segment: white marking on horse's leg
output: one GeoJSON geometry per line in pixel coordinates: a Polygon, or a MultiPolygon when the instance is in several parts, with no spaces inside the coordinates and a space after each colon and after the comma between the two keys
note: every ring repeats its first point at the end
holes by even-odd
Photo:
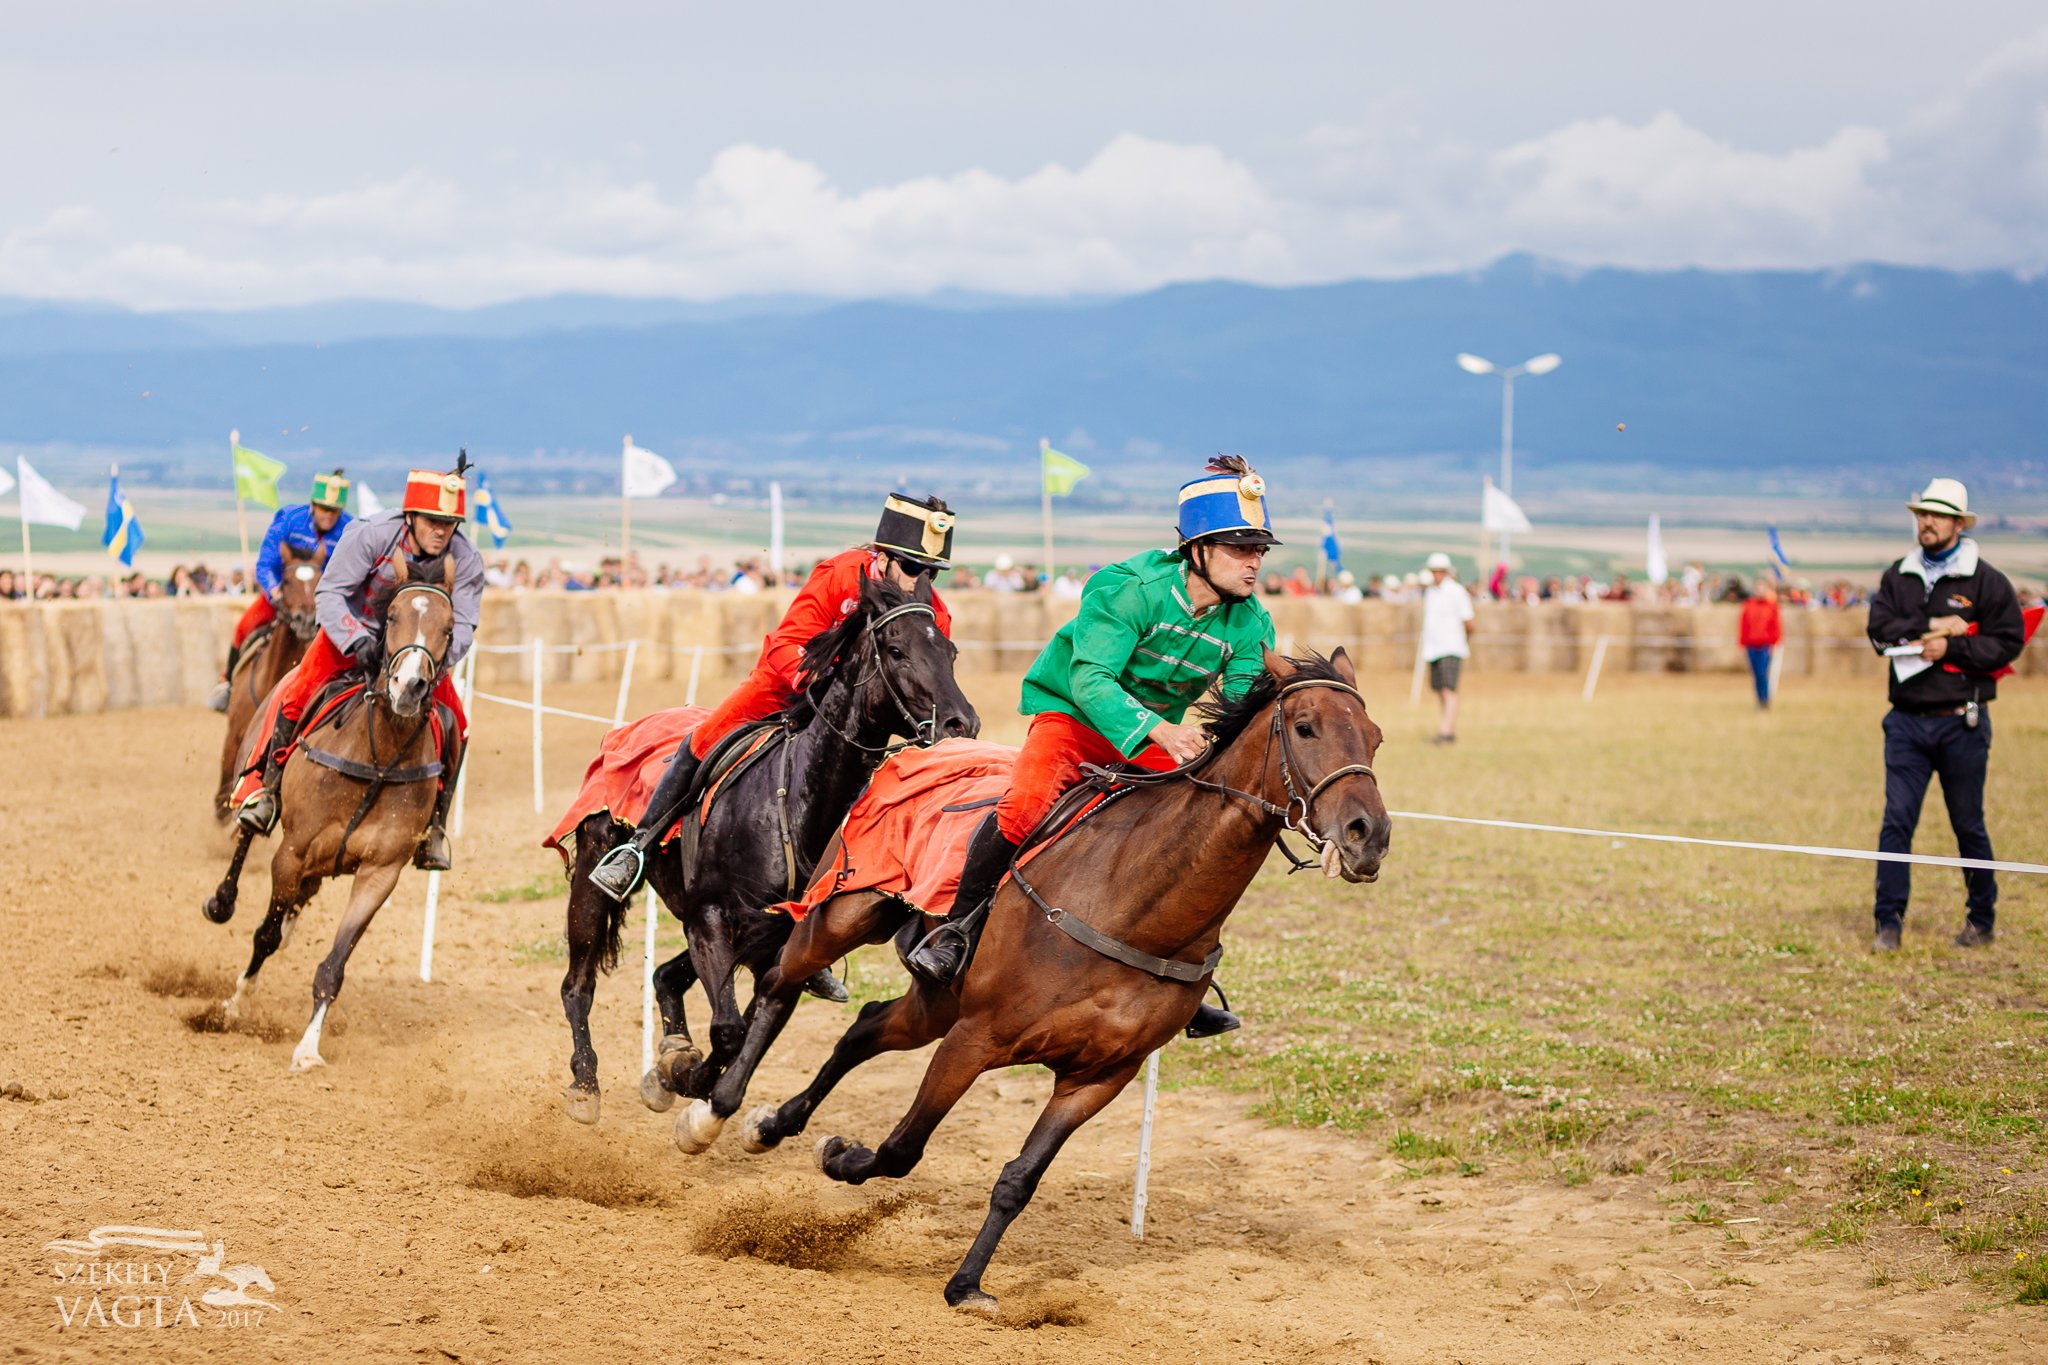
{"type": "Polygon", "coordinates": [[[253,982],[246,972],[237,978],[233,993],[222,1005],[222,1015],[229,1021],[237,1020],[246,992],[253,982]]]}
{"type": "Polygon", "coordinates": [[[290,911],[283,916],[280,927],[280,936],[278,951],[282,951],[290,943],[298,918],[298,911],[290,911]]]}
{"type": "Polygon", "coordinates": [[[325,1018],[329,1005],[325,1001],[317,1006],[304,1034],[294,1052],[289,1069],[293,1075],[326,1064],[319,1052],[319,1044],[325,1018]]]}
{"type": "Polygon", "coordinates": [[[699,1154],[711,1147],[723,1129],[725,1121],[714,1112],[708,1100],[700,1098],[695,1100],[677,1115],[674,1125],[674,1140],[678,1148],[686,1154],[699,1154]]]}

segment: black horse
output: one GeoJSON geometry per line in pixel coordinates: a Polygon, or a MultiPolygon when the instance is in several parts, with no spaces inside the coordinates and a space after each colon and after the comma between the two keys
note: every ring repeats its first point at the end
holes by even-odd
{"type": "MultiPolygon", "coordinates": [[[[690,947],[655,970],[654,985],[664,1032],[655,1066],[641,1079],[641,1097],[654,1111],[666,1111],[679,1094],[706,1095],[745,1037],[746,1024],[734,997],[734,974],[743,966],[757,979],[774,961],[793,928],[789,917],[760,910],[802,891],[832,836],[896,736],[921,744],[978,733],[980,720],[953,678],[957,648],[936,626],[929,574],[909,594],[886,582],[866,579],[855,612],[807,645],[803,657],[804,692],[784,715],[783,752],[768,752],[723,783],[695,840],[674,839],[648,856],[647,883],[684,925],[690,947]],[[688,1031],[682,995],[700,981],[712,1008],[711,1055],[702,1057],[688,1031]]],[[[561,992],[572,1035],[572,1083],[564,1093],[565,1111],[578,1122],[597,1123],[601,1098],[588,1022],[598,969],[616,966],[626,909],[591,885],[588,873],[630,830],[599,812],[577,827],[566,924],[569,958],[561,992]]],[[[687,1110],[677,1118],[676,1141],[687,1151],[700,1151],[716,1136],[691,1133],[687,1110]]]]}

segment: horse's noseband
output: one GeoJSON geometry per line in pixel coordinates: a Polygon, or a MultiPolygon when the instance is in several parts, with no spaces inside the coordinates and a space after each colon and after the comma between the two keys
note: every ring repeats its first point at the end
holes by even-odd
{"type": "MultiPolygon", "coordinates": [[[[407,654],[416,651],[425,656],[426,679],[430,685],[437,680],[443,668],[444,654],[437,654],[422,642],[416,641],[389,652],[378,672],[377,681],[380,689],[389,678],[397,662],[407,654]]],[[[421,583],[406,583],[394,592],[386,608],[386,628],[399,599],[407,592],[425,592],[435,594],[448,603],[452,614],[453,608],[452,596],[445,590],[433,584],[421,583]]]]}

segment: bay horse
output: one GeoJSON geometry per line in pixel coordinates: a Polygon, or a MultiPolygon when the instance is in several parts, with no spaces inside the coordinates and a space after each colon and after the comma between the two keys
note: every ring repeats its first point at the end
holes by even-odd
{"type": "MultiPolygon", "coordinates": [[[[980,1280],[1002,1234],[1027,1203],[1066,1138],[1119,1094],[1148,1056],[1186,1027],[1211,982],[1224,923],[1285,829],[1317,845],[1325,872],[1356,883],[1376,880],[1392,827],[1371,766],[1383,736],[1369,716],[1346,653],[1288,660],[1268,650],[1264,672],[1239,699],[1206,706],[1209,754],[1171,773],[1123,775],[1134,786],[1102,806],[1000,885],[974,957],[956,987],[936,988],[913,977],[908,995],[866,1005],[809,1088],[779,1107],[761,1106],[746,1116],[742,1135],[749,1150],[764,1151],[803,1130],[817,1105],[850,1070],[882,1052],[913,1049],[939,1039],[911,1110],[874,1151],[834,1135],[817,1143],[815,1158],[827,1177],[850,1184],[905,1175],[916,1166],[933,1131],[981,1073],[1004,1066],[1043,1064],[1056,1078],[1052,1098],[995,1186],[984,1225],[943,1292],[954,1307],[993,1313],[997,1305],[980,1280]]],[[[775,965],[763,974],[748,1039],[708,1103],[732,1113],[750,1071],[787,1017],[795,982],[854,948],[922,928],[901,901],[873,890],[830,898],[798,923],[775,965]]]]}
{"type": "Polygon", "coordinates": [[[328,553],[325,547],[310,555],[301,555],[288,543],[282,549],[283,570],[276,604],[277,618],[258,630],[261,640],[246,640],[229,676],[230,690],[219,783],[214,798],[215,819],[224,822],[232,812],[231,795],[241,772],[241,753],[249,726],[276,683],[301,660],[318,629],[314,594],[328,553]]]}
{"type": "MultiPolygon", "coordinates": [[[[288,942],[300,911],[326,878],[353,875],[349,900],[330,951],[314,973],[312,1017],[291,1057],[293,1074],[325,1064],[318,1047],[327,1014],[341,987],[348,957],[393,888],[424,833],[435,803],[441,770],[431,692],[445,665],[455,625],[452,556],[442,557],[439,581],[412,577],[402,553],[391,560],[398,579],[383,612],[381,665],[359,694],[346,703],[316,713],[314,702],[281,775],[279,845],[272,860],[268,913],[254,935],[251,960],[220,1009],[228,1020],[234,1020],[268,957],[288,942]]],[[[227,875],[203,907],[208,919],[223,924],[234,914],[240,870],[254,835],[242,828],[227,875]]],[[[450,751],[459,766],[460,744],[451,736],[450,751]]]]}
{"type": "MultiPolygon", "coordinates": [[[[647,883],[685,927],[689,947],[655,971],[654,985],[664,1033],[655,1067],[641,1079],[641,1098],[656,1113],[668,1110],[679,1094],[703,1095],[738,1049],[746,1027],[733,990],[736,972],[744,966],[756,979],[773,962],[791,928],[790,917],[760,910],[800,893],[838,826],[896,737],[922,744],[979,733],[979,718],[954,679],[957,648],[937,627],[928,573],[908,593],[885,581],[865,579],[857,609],[803,650],[804,691],[780,722],[789,730],[780,750],[746,766],[721,785],[695,840],[695,858],[685,866],[684,839],[671,839],[647,858],[647,883]],[[689,1032],[682,998],[691,984],[702,984],[712,1011],[710,1056],[701,1055],[689,1032]]],[[[598,1122],[601,1100],[589,1020],[598,969],[616,966],[626,908],[589,883],[589,871],[631,830],[600,811],[577,826],[566,925],[569,959],[560,993],[572,1034],[571,1083],[562,1095],[566,1115],[582,1124],[598,1122]]],[[[686,1152],[701,1151],[717,1135],[692,1132],[679,1113],[675,1139],[686,1152]]]]}

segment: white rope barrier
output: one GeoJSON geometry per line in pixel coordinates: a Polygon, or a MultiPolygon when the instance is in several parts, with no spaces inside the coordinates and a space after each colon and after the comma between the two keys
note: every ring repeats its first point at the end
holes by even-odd
{"type": "Polygon", "coordinates": [[[1831,847],[1716,839],[1677,835],[1608,830],[1405,811],[1389,811],[1396,818],[1578,836],[1785,853],[1819,857],[2040,875],[2048,875],[2048,864],[1899,853],[1831,847]]]}

